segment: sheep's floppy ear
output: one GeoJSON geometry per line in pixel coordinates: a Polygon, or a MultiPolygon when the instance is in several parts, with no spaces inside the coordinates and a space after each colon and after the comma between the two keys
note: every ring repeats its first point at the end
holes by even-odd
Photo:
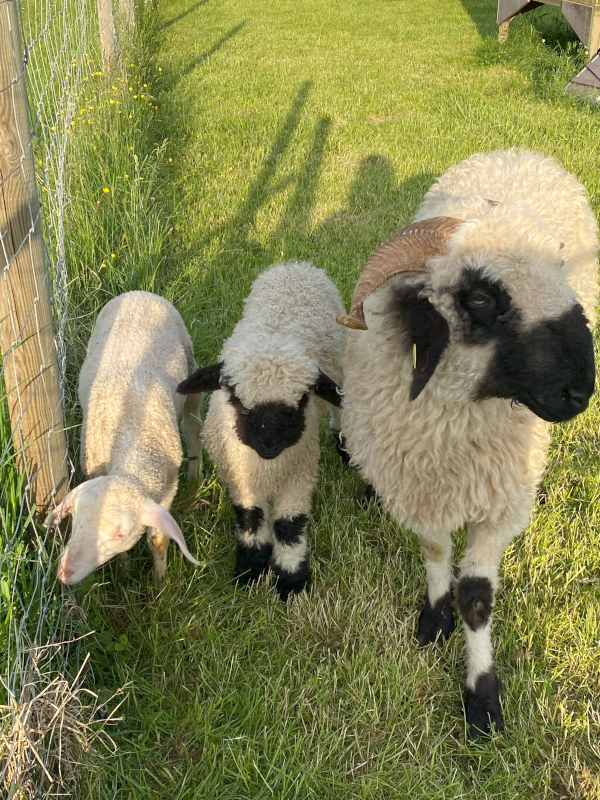
{"type": "Polygon", "coordinates": [[[315,394],[336,407],[341,407],[341,396],[340,396],[337,384],[319,369],[319,374],[316,382],[314,386],[314,390],[315,394]]]}
{"type": "Polygon", "coordinates": [[[435,371],[443,352],[449,341],[449,328],[445,319],[426,298],[419,297],[417,290],[399,296],[398,301],[408,338],[412,349],[413,367],[412,379],[409,396],[411,401],[417,398],[435,371]]]}
{"type": "Polygon", "coordinates": [[[192,563],[197,566],[201,564],[190,553],[188,549],[183,535],[179,527],[169,512],[163,507],[153,501],[149,501],[144,508],[140,517],[140,523],[146,526],[158,528],[161,532],[177,543],[185,557],[192,563]]]}
{"type": "Polygon", "coordinates": [[[180,383],[177,388],[178,393],[184,394],[199,393],[209,391],[214,391],[220,389],[220,379],[223,362],[216,364],[198,368],[190,377],[180,383]]]}
{"type": "Polygon", "coordinates": [[[49,527],[59,524],[63,518],[73,513],[74,503],[76,497],[86,484],[84,482],[70,491],[59,505],[50,511],[45,520],[45,525],[49,527]]]}

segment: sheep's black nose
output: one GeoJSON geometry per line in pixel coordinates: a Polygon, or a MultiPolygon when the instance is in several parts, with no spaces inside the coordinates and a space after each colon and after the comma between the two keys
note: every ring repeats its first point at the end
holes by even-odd
{"type": "Polygon", "coordinates": [[[582,411],[587,407],[589,400],[589,396],[587,392],[580,390],[571,388],[567,388],[564,392],[565,399],[572,408],[578,413],[582,411]]]}

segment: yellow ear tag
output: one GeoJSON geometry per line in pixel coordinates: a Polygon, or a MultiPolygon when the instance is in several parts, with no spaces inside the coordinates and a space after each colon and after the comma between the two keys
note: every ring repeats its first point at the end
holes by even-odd
{"type": "Polygon", "coordinates": [[[413,369],[416,369],[417,363],[417,350],[416,343],[413,343],[413,369]]]}

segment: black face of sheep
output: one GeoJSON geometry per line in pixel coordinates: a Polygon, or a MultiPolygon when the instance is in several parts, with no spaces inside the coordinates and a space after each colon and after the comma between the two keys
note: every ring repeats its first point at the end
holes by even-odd
{"type": "Polygon", "coordinates": [[[304,412],[308,401],[308,393],[304,393],[297,408],[282,402],[268,402],[259,404],[250,409],[246,408],[236,396],[233,390],[229,389],[229,401],[234,407],[236,411],[236,432],[241,442],[250,447],[262,458],[268,460],[276,458],[287,448],[297,443],[303,433],[305,426],[304,412]]]}
{"type": "Polygon", "coordinates": [[[230,402],[236,410],[235,426],[237,435],[242,443],[254,449],[261,458],[268,460],[276,458],[287,448],[298,442],[305,428],[305,411],[311,390],[319,397],[339,408],[341,400],[336,383],[320,370],[315,384],[307,388],[296,407],[280,401],[275,401],[260,403],[249,409],[244,406],[235,393],[235,387],[229,384],[227,378],[222,377],[223,362],[199,368],[188,378],[179,384],[177,391],[182,394],[221,390],[228,392],[230,402]]]}
{"type": "MultiPolygon", "coordinates": [[[[594,390],[595,373],[592,335],[581,306],[576,303],[560,317],[542,321],[532,326],[525,325],[520,311],[501,282],[491,280],[478,270],[467,269],[459,286],[453,293],[455,306],[460,322],[460,329],[455,333],[468,345],[495,344],[495,351],[488,370],[480,384],[476,400],[497,397],[510,399],[523,404],[544,420],[551,422],[565,421],[584,411],[594,390]]],[[[446,320],[416,286],[395,291],[388,310],[414,348],[416,355],[409,397],[415,400],[431,378],[450,340],[450,329],[446,320]]]]}
{"type": "Polygon", "coordinates": [[[543,419],[552,423],[567,420],[586,409],[594,389],[595,373],[592,336],[581,306],[576,303],[560,317],[543,321],[529,327],[524,326],[519,310],[513,305],[510,295],[500,282],[491,281],[476,271],[468,270],[456,296],[456,306],[464,325],[464,338],[467,343],[495,342],[496,350],[488,372],[480,387],[478,398],[503,397],[522,403],[543,419]]]}

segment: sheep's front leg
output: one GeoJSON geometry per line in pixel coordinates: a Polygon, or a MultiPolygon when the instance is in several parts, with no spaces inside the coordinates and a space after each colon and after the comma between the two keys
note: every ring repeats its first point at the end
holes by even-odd
{"type": "Polygon", "coordinates": [[[167,552],[169,545],[169,538],[157,528],[149,527],[146,534],[148,546],[153,556],[153,569],[154,579],[156,583],[160,583],[164,579],[167,563],[167,552]]]}
{"type": "Polygon", "coordinates": [[[465,700],[465,712],[470,734],[473,738],[490,732],[493,725],[499,730],[503,729],[503,717],[500,702],[501,682],[494,668],[491,635],[492,612],[495,592],[498,586],[498,571],[502,553],[515,532],[502,530],[483,524],[469,524],[467,548],[461,563],[461,570],[456,593],[457,605],[465,626],[466,640],[467,670],[465,700]]]}
{"type": "Polygon", "coordinates": [[[308,560],[308,549],[307,532],[311,507],[311,498],[315,480],[307,477],[288,484],[285,490],[275,499],[273,511],[273,553],[270,567],[277,578],[277,590],[281,599],[286,602],[291,593],[297,593],[310,587],[311,575],[308,560]]]}
{"type": "Polygon", "coordinates": [[[234,503],[234,510],[236,517],[236,527],[237,547],[234,574],[239,583],[249,584],[258,580],[260,576],[268,571],[270,558],[273,550],[271,533],[269,529],[268,506],[266,502],[260,502],[254,498],[245,497],[243,502],[234,503]]]}
{"type": "Polygon", "coordinates": [[[419,538],[425,560],[425,567],[427,579],[427,593],[424,606],[419,617],[417,635],[419,646],[423,647],[431,643],[445,641],[455,629],[455,621],[453,605],[453,587],[454,577],[451,564],[452,546],[452,539],[450,534],[420,534],[419,538]]]}

